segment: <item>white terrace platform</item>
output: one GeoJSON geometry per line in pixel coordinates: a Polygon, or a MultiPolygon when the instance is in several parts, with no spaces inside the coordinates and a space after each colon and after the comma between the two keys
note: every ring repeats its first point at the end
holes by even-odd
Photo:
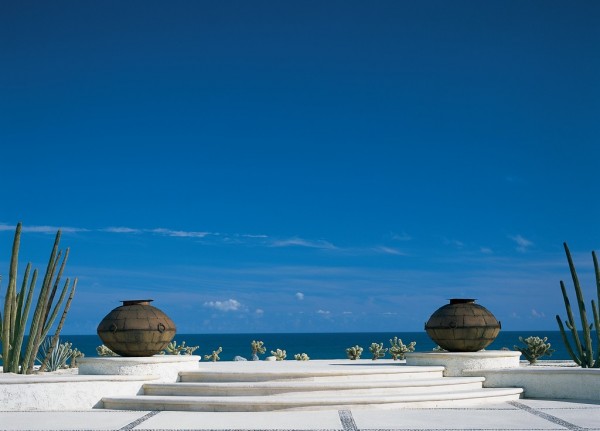
{"type": "Polygon", "coordinates": [[[231,362],[198,362],[199,356],[160,356],[149,358],[84,358],[80,365],[79,374],[64,375],[48,374],[36,376],[1,375],[0,402],[4,411],[65,411],[99,409],[157,411],[252,412],[306,410],[331,410],[433,408],[455,408],[513,402],[525,397],[584,400],[600,403],[600,370],[558,367],[530,367],[519,364],[518,352],[487,352],[468,354],[451,354],[450,358],[434,353],[408,355],[407,361],[377,360],[338,360],[231,362]]]}

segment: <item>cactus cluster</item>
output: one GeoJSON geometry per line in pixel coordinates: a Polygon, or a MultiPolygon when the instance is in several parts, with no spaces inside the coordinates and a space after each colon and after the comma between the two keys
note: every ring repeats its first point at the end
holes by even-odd
{"type": "Polygon", "coordinates": [[[184,355],[192,355],[200,346],[186,346],[186,342],[184,340],[181,345],[177,345],[177,343],[174,339],[172,342],[168,344],[165,348],[160,354],[177,355],[183,354],[184,355]]]}
{"type": "Polygon", "coordinates": [[[222,352],[222,347],[219,347],[217,350],[212,352],[212,354],[208,355],[204,355],[204,358],[205,360],[215,362],[220,360],[219,354],[222,352]]]}
{"type": "Polygon", "coordinates": [[[76,348],[72,349],[72,343],[66,342],[61,344],[60,341],[52,350],[52,340],[48,336],[40,347],[36,360],[41,364],[40,371],[48,371],[52,372],[64,368],[72,368],[76,366],[76,359],[85,355],[76,348]],[[69,365],[66,364],[70,361],[69,365]]]}
{"type": "MultiPolygon", "coordinates": [[[[61,234],[60,229],[56,235],[54,244],[36,303],[32,320],[28,331],[29,335],[23,355],[22,351],[29,314],[33,301],[34,292],[38,274],[37,268],[31,272],[31,263],[27,264],[23,277],[20,291],[17,292],[17,283],[18,257],[22,225],[18,223],[15,232],[10,263],[9,278],[3,309],[4,313],[0,318],[0,340],[2,344],[3,371],[8,372],[26,374],[32,373],[34,364],[38,350],[51,329],[62,307],[62,313],[48,350],[49,357],[58,344],[58,339],[75,293],[77,278],[72,281],[68,277],[60,290],[62,275],[67,262],[69,251],[68,247],[64,253],[58,250],[61,234]],[[55,301],[57,292],[59,298],[55,301]]],[[[46,361],[43,362],[42,369],[47,367],[46,361]]]]}
{"type": "Polygon", "coordinates": [[[277,349],[275,351],[271,351],[271,353],[276,359],[276,361],[281,361],[285,360],[287,356],[286,351],[287,350],[277,349]]]}
{"type": "Polygon", "coordinates": [[[69,363],[69,368],[77,368],[78,366],[77,359],[85,357],[85,354],[77,349],[78,348],[74,348],[72,351],[70,365],[69,363]]]}
{"type": "Polygon", "coordinates": [[[258,361],[259,359],[258,355],[260,354],[264,354],[266,351],[266,347],[264,347],[264,342],[262,341],[258,341],[254,340],[251,342],[251,346],[252,360],[254,361],[258,361]]]}
{"type": "Polygon", "coordinates": [[[519,339],[525,346],[525,347],[514,346],[514,349],[521,352],[521,353],[529,362],[531,364],[535,363],[537,359],[543,356],[551,356],[554,351],[551,347],[551,343],[546,343],[547,337],[542,338],[535,336],[531,336],[524,339],[520,336],[519,339]]]}
{"type": "Polygon", "coordinates": [[[310,360],[310,357],[305,353],[294,354],[294,359],[298,361],[306,361],[310,360]]]}
{"type": "Polygon", "coordinates": [[[397,337],[392,338],[394,339],[390,339],[390,346],[389,351],[392,356],[393,360],[401,360],[405,359],[405,354],[409,352],[414,352],[416,344],[415,341],[410,342],[408,346],[403,344],[402,340],[397,337]]]}
{"type": "Polygon", "coordinates": [[[589,324],[582,291],[569,249],[566,243],[563,243],[566,254],[575,290],[582,328],[583,340],[580,337],[572,311],[564,282],[561,279],[560,284],[567,315],[567,319],[564,326],[559,314],[555,316],[558,323],[562,338],[568,353],[575,362],[583,368],[600,368],[600,269],[596,255],[594,251],[592,253],[597,291],[598,303],[592,300],[591,304],[593,315],[593,323],[589,324]],[[572,336],[574,347],[570,343],[565,329],[565,325],[570,331],[572,336]],[[594,355],[593,342],[594,337],[596,341],[596,355],[594,355]],[[595,324],[595,336],[592,335],[592,330],[595,324]]]}
{"type": "Polygon", "coordinates": [[[96,351],[98,355],[99,356],[106,357],[115,356],[119,356],[109,348],[103,344],[97,347],[96,346],[96,351]]]}
{"type": "Polygon", "coordinates": [[[372,354],[372,360],[376,360],[385,356],[385,354],[388,350],[389,349],[383,347],[383,343],[372,343],[369,349],[372,354]]]}
{"type": "Polygon", "coordinates": [[[354,346],[346,349],[346,354],[349,360],[355,360],[360,359],[360,357],[364,349],[360,346],[356,345],[354,346]]]}

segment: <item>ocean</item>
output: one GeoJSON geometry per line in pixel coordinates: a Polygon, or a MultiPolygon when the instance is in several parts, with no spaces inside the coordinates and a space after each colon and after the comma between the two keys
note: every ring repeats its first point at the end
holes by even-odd
{"type": "MultiPolygon", "coordinates": [[[[221,360],[231,361],[236,356],[240,356],[250,359],[251,355],[250,345],[252,340],[262,340],[267,351],[261,358],[269,356],[271,350],[281,349],[287,351],[287,359],[293,359],[295,353],[305,353],[312,359],[341,359],[346,358],[345,349],[357,345],[363,347],[364,351],[362,357],[369,358],[369,347],[373,342],[383,343],[385,347],[389,347],[389,340],[395,336],[401,338],[405,344],[416,341],[416,352],[431,351],[436,345],[424,332],[416,332],[394,333],[382,332],[366,333],[359,332],[355,333],[288,333],[236,334],[177,334],[174,340],[180,345],[184,340],[187,346],[199,346],[194,355],[206,355],[222,346],[221,360]]],[[[525,337],[532,336],[547,337],[555,351],[551,357],[544,357],[540,359],[566,360],[570,359],[564,345],[559,331],[501,331],[498,337],[486,350],[498,350],[504,348],[514,350],[515,345],[520,346],[519,336],[525,337]]],[[[103,343],[97,335],[62,335],[61,342],[69,341],[88,357],[98,356],[95,348],[103,343]]],[[[390,358],[388,353],[385,358],[390,358]]]]}

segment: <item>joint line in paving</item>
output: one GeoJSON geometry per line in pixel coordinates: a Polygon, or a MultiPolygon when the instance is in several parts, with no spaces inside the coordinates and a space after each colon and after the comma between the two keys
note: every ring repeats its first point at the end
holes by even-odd
{"type": "Polygon", "coordinates": [[[358,428],[353,418],[352,414],[350,410],[339,410],[338,412],[343,429],[343,431],[358,431],[358,428]]]}
{"type": "Polygon", "coordinates": [[[161,411],[152,411],[134,421],[119,429],[118,431],[130,431],[137,426],[144,422],[148,419],[158,414],[161,411]]]}
{"type": "Polygon", "coordinates": [[[585,431],[587,428],[580,427],[557,417],[544,412],[538,410],[516,401],[508,401],[509,404],[514,406],[529,413],[537,416],[547,420],[553,423],[564,427],[572,431],[585,431]]]}
{"type": "MultiPolygon", "coordinates": [[[[273,428],[264,429],[260,428],[217,428],[213,429],[195,428],[183,428],[179,429],[173,428],[174,431],[255,431],[259,430],[264,431],[341,431],[338,429],[307,429],[273,428]]],[[[141,428],[135,431],[154,431],[151,429],[145,429],[141,428]]],[[[165,431],[168,429],[166,428],[162,428],[159,430],[165,431]]],[[[393,431],[389,429],[385,431],[393,431]]],[[[548,431],[546,430],[539,430],[542,431],[548,431]]]]}

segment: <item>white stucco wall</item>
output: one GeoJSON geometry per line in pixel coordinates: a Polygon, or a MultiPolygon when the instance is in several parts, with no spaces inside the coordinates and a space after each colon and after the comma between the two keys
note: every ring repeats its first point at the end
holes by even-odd
{"type": "Polygon", "coordinates": [[[600,369],[584,369],[577,367],[548,367],[522,366],[515,369],[476,370],[466,371],[463,375],[480,376],[485,376],[484,387],[520,387],[524,389],[524,398],[562,399],[583,400],[600,402],[600,369]]]}
{"type": "Polygon", "coordinates": [[[28,376],[0,374],[0,404],[3,410],[12,411],[42,411],[83,410],[98,407],[103,396],[132,396],[139,393],[144,383],[157,381],[156,376],[88,376],[68,375],[28,376]]]}

